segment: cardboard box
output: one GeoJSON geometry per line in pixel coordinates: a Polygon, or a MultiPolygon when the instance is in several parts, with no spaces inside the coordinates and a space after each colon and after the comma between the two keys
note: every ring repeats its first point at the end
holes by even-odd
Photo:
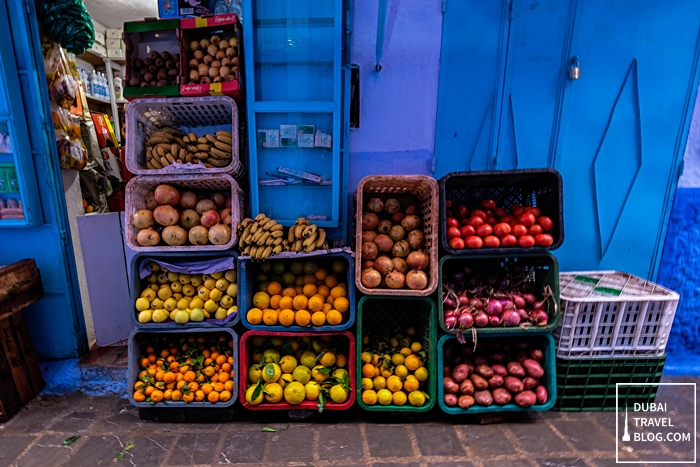
{"type": "Polygon", "coordinates": [[[101,32],[97,31],[95,31],[95,42],[101,45],[105,45],[105,34],[101,32]]]}
{"type": "Polygon", "coordinates": [[[108,48],[107,51],[107,57],[113,59],[118,59],[122,60],[125,59],[125,51],[123,48],[115,49],[108,48]]]}
{"type": "Polygon", "coordinates": [[[119,39],[107,39],[106,47],[108,50],[111,49],[122,49],[124,48],[124,44],[121,38],[117,38],[119,39]]]}
{"type": "Polygon", "coordinates": [[[107,50],[105,46],[97,43],[96,41],[91,48],[92,51],[102,56],[106,56],[107,50]]]}
{"type": "Polygon", "coordinates": [[[92,113],[92,119],[94,124],[98,142],[100,149],[103,149],[109,147],[118,147],[118,146],[111,122],[106,114],[92,113]]]}
{"type": "Polygon", "coordinates": [[[123,30],[124,29],[118,28],[114,29],[106,29],[106,38],[107,40],[112,39],[117,39],[122,40],[123,30]]]}
{"type": "Polygon", "coordinates": [[[178,0],[158,0],[159,14],[159,18],[163,19],[178,18],[180,17],[178,13],[178,0]]]}

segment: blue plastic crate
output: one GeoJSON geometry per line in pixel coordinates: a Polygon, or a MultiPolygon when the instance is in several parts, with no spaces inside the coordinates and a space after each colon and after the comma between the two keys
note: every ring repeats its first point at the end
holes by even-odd
{"type": "Polygon", "coordinates": [[[130,312],[131,320],[135,327],[146,330],[169,329],[210,328],[219,329],[236,325],[240,320],[241,275],[237,253],[232,251],[210,251],[208,252],[184,253],[171,252],[153,253],[138,253],[132,259],[129,268],[130,301],[131,305],[130,312]],[[235,300],[239,310],[234,319],[223,325],[212,323],[206,321],[198,322],[189,322],[182,325],[169,320],[161,323],[152,322],[143,324],[138,321],[135,306],[135,302],[145,288],[143,281],[139,277],[138,269],[140,262],[144,259],[155,259],[170,262],[206,260],[207,259],[224,257],[229,256],[234,258],[234,265],[237,272],[238,295],[235,300]]]}
{"type": "MultiPolygon", "coordinates": [[[[528,408],[519,407],[514,402],[501,406],[494,404],[487,407],[475,405],[466,410],[458,407],[449,407],[444,402],[444,385],[439,380],[438,385],[438,404],[443,412],[453,415],[465,415],[510,412],[531,412],[548,411],[554,406],[557,394],[556,373],[555,343],[551,335],[547,333],[538,333],[526,332],[520,335],[511,333],[493,334],[487,336],[479,336],[478,339],[512,339],[518,337],[525,337],[538,343],[544,352],[544,359],[543,368],[546,374],[540,381],[548,391],[549,399],[545,404],[537,404],[528,408]]],[[[446,342],[457,339],[452,335],[443,335],[438,342],[438,354],[437,367],[440,372],[444,365],[443,349],[446,342]]],[[[467,338],[467,345],[471,345],[471,339],[467,338]]]]}
{"type": "Polygon", "coordinates": [[[319,262],[321,266],[329,264],[335,259],[343,259],[347,262],[346,279],[348,288],[346,297],[349,302],[349,310],[343,314],[349,315],[347,321],[338,325],[310,326],[306,327],[295,325],[288,326],[280,325],[271,326],[265,325],[254,325],[249,323],[246,316],[247,312],[252,306],[252,298],[255,292],[254,276],[259,262],[249,259],[240,259],[239,264],[239,272],[238,276],[239,288],[239,314],[242,323],[247,329],[282,332],[307,331],[317,332],[340,331],[349,329],[355,323],[356,312],[354,278],[354,264],[352,256],[346,253],[331,253],[323,255],[305,256],[300,255],[297,257],[276,259],[272,257],[269,261],[283,261],[287,262],[300,261],[314,261],[319,262]]]}
{"type": "Polygon", "coordinates": [[[239,362],[238,336],[234,330],[225,327],[213,328],[202,328],[146,330],[134,329],[128,339],[128,377],[127,386],[128,398],[132,405],[141,408],[222,408],[231,407],[238,398],[239,362]],[[162,403],[136,402],[133,398],[133,389],[140,371],[140,359],[146,348],[153,340],[164,335],[179,334],[186,336],[197,333],[223,333],[231,335],[233,342],[232,350],[234,362],[232,366],[234,387],[231,393],[232,395],[230,401],[213,403],[206,401],[199,402],[169,401],[162,403]]]}

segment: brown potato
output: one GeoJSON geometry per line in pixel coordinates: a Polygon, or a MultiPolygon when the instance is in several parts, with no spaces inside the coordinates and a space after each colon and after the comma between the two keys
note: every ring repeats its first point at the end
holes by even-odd
{"type": "Polygon", "coordinates": [[[475,388],[480,390],[484,390],[488,388],[488,381],[486,380],[482,377],[476,374],[471,374],[469,377],[471,380],[475,388]]]}
{"type": "Polygon", "coordinates": [[[505,387],[510,393],[515,394],[522,392],[524,388],[522,381],[512,376],[506,376],[504,380],[505,387]]]}
{"type": "Polygon", "coordinates": [[[512,396],[505,388],[499,388],[492,391],[493,401],[498,405],[506,405],[512,400],[512,396]]]}
{"type": "Polygon", "coordinates": [[[508,363],[507,368],[509,374],[518,378],[524,378],[526,375],[525,371],[523,367],[520,363],[512,361],[508,363]]]}
{"type": "Polygon", "coordinates": [[[201,50],[196,50],[193,54],[194,59],[195,59],[199,61],[203,60],[204,54],[201,50]]]}
{"type": "Polygon", "coordinates": [[[542,378],[544,375],[544,370],[538,362],[533,359],[526,359],[521,363],[528,375],[534,378],[542,378]]]}
{"type": "Polygon", "coordinates": [[[527,390],[529,391],[524,391],[516,395],[514,399],[515,402],[518,406],[526,408],[533,406],[537,401],[536,395],[534,392],[527,390]]]}
{"type": "Polygon", "coordinates": [[[203,63],[209,66],[213,63],[214,59],[211,56],[207,55],[203,57],[203,63]]]}
{"type": "Polygon", "coordinates": [[[217,52],[219,51],[218,47],[212,44],[208,46],[207,51],[208,55],[215,57],[217,52]]]}
{"type": "Polygon", "coordinates": [[[492,395],[489,391],[483,390],[485,391],[476,391],[473,396],[477,404],[483,406],[489,406],[493,403],[493,399],[492,395]]]}

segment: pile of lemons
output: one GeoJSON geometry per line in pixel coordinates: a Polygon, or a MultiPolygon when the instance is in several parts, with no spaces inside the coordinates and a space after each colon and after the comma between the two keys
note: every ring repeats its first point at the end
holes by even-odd
{"type": "Polygon", "coordinates": [[[150,263],[152,273],[144,279],[149,284],[142,292],[135,304],[138,315],[138,321],[143,324],[151,322],[161,323],[169,319],[177,323],[182,324],[192,321],[200,322],[206,319],[213,318],[222,320],[233,313],[237,313],[236,299],[238,292],[238,287],[236,283],[237,275],[235,270],[231,269],[210,274],[184,274],[171,272],[156,263],[150,263]]]}
{"type": "Polygon", "coordinates": [[[260,270],[255,277],[256,291],[252,300],[252,307],[246,312],[246,318],[249,323],[255,325],[311,326],[338,325],[347,320],[347,312],[351,306],[347,297],[348,285],[340,280],[346,272],[347,264],[344,260],[337,259],[330,264],[330,271],[314,261],[292,261],[286,260],[267,261],[260,264],[260,270]]]}
{"type": "Polygon", "coordinates": [[[409,326],[404,333],[398,332],[392,336],[386,335],[377,338],[369,333],[363,336],[361,359],[362,364],[361,399],[364,404],[371,406],[378,404],[385,406],[391,404],[402,406],[408,403],[413,406],[420,407],[426,403],[428,396],[422,389],[427,383],[429,372],[425,364],[427,356],[420,341],[416,337],[416,329],[409,326]]]}
{"type": "Polygon", "coordinates": [[[348,341],[344,337],[321,336],[317,338],[305,337],[293,338],[252,336],[252,361],[247,369],[248,385],[245,395],[246,404],[257,405],[265,401],[269,403],[279,403],[283,401],[296,406],[304,401],[317,401],[319,410],[323,410],[326,403],[344,403],[350,395],[350,379],[347,369],[347,355],[342,351],[348,348],[348,341]]]}

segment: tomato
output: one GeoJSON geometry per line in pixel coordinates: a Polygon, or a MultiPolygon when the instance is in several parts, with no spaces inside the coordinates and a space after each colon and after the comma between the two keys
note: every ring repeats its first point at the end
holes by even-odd
{"type": "Polygon", "coordinates": [[[452,203],[451,200],[446,200],[446,201],[445,205],[446,209],[450,209],[452,207],[452,203]]]}
{"type": "Polygon", "coordinates": [[[474,249],[478,249],[482,247],[483,245],[483,241],[480,237],[476,236],[471,236],[466,239],[466,244],[467,248],[474,249]]]}
{"type": "Polygon", "coordinates": [[[509,224],[502,222],[497,224],[496,224],[493,229],[494,234],[498,237],[501,238],[505,237],[506,235],[510,234],[511,230],[512,230],[509,224]]]}
{"type": "Polygon", "coordinates": [[[460,228],[460,236],[463,238],[468,238],[466,237],[472,236],[476,234],[475,228],[470,225],[466,225],[460,228]]]}
{"type": "Polygon", "coordinates": [[[472,216],[473,217],[469,218],[468,225],[472,225],[475,229],[484,224],[484,219],[480,217],[472,216]]]}
{"type": "Polygon", "coordinates": [[[449,209],[447,210],[446,211],[446,217],[453,217],[453,214],[451,210],[449,209]]]}
{"type": "Polygon", "coordinates": [[[520,224],[515,224],[512,228],[512,234],[516,237],[521,237],[528,234],[526,233],[528,232],[527,227],[526,227],[520,224]]]}
{"type": "Polygon", "coordinates": [[[502,217],[501,216],[500,222],[509,224],[514,221],[515,221],[515,217],[514,217],[510,215],[506,215],[502,217]]]}
{"type": "Polygon", "coordinates": [[[460,237],[460,230],[456,227],[449,227],[447,230],[447,238],[449,239],[456,238],[460,237]]]}
{"type": "Polygon", "coordinates": [[[547,234],[542,234],[535,236],[535,243],[539,246],[548,247],[552,245],[553,243],[553,238],[551,235],[547,234]]]}
{"type": "Polygon", "coordinates": [[[513,235],[508,235],[504,236],[501,240],[501,246],[505,248],[506,247],[512,247],[517,245],[517,238],[513,235]]]}
{"type": "Polygon", "coordinates": [[[463,239],[458,237],[450,239],[449,244],[450,248],[457,250],[459,250],[464,249],[465,245],[465,243],[463,239]]]}
{"type": "Polygon", "coordinates": [[[524,225],[525,227],[529,227],[535,224],[536,220],[536,217],[531,213],[524,213],[518,217],[518,223],[524,225]]]}
{"type": "Polygon", "coordinates": [[[493,226],[499,222],[493,217],[487,217],[486,222],[486,224],[493,226]]]}
{"type": "Polygon", "coordinates": [[[541,226],[543,230],[547,232],[552,230],[554,223],[553,225],[553,221],[550,217],[544,216],[542,216],[538,218],[537,223],[541,226]]]}
{"type": "Polygon", "coordinates": [[[466,207],[462,205],[458,206],[455,212],[456,216],[458,219],[462,219],[467,217],[468,211],[466,207]]]}
{"type": "Polygon", "coordinates": [[[514,205],[512,209],[511,210],[511,214],[516,217],[518,217],[522,214],[524,213],[524,209],[522,206],[518,205],[514,205]]]}
{"type": "Polygon", "coordinates": [[[473,211],[472,212],[471,216],[474,217],[481,217],[484,221],[487,217],[486,213],[482,210],[477,209],[473,211]]]}
{"type": "Polygon", "coordinates": [[[447,228],[454,227],[458,227],[459,225],[458,220],[452,217],[448,217],[446,221],[446,226],[447,228]]]}
{"type": "Polygon", "coordinates": [[[490,199],[486,199],[481,202],[481,207],[486,210],[492,210],[496,209],[497,206],[495,201],[490,199]]]}
{"type": "Polygon", "coordinates": [[[518,238],[518,244],[520,247],[527,248],[531,247],[535,245],[535,240],[532,236],[528,235],[525,235],[518,238]]]}
{"type": "Polygon", "coordinates": [[[500,242],[499,238],[496,237],[491,235],[484,238],[484,246],[487,248],[497,248],[499,247],[501,242],[500,242]]]}
{"type": "Polygon", "coordinates": [[[538,235],[543,233],[543,230],[541,226],[537,224],[533,224],[535,225],[530,226],[528,230],[528,234],[534,237],[538,235]]]}
{"type": "Polygon", "coordinates": [[[485,225],[480,226],[476,229],[476,233],[479,237],[484,238],[491,235],[493,231],[492,227],[488,224],[483,224],[485,225]]]}
{"type": "Polygon", "coordinates": [[[502,208],[497,208],[493,210],[494,217],[498,218],[502,218],[504,216],[508,215],[508,211],[506,209],[502,208]]]}
{"type": "Polygon", "coordinates": [[[528,206],[529,207],[525,207],[525,211],[523,212],[530,213],[531,213],[537,218],[541,216],[541,211],[538,207],[528,206]]]}

